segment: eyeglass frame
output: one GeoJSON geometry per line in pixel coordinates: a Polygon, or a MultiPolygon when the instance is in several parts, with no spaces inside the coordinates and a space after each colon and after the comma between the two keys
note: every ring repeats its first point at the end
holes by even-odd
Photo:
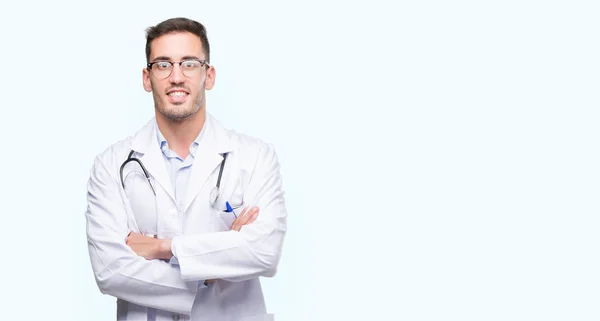
{"type": "MultiPolygon", "coordinates": [[[[152,66],[157,63],[169,63],[171,66],[170,71],[168,75],[164,77],[158,79],[165,79],[171,76],[175,64],[179,64],[180,69],[184,62],[191,61],[196,61],[200,63],[201,64],[201,68],[205,66],[209,68],[211,68],[210,67],[209,63],[205,60],[194,58],[189,58],[191,59],[186,59],[179,61],[159,60],[151,62],[147,64],[147,68],[150,73],[152,73],[152,66]]],[[[187,75],[182,70],[182,74],[190,79],[191,77],[187,75]]]]}

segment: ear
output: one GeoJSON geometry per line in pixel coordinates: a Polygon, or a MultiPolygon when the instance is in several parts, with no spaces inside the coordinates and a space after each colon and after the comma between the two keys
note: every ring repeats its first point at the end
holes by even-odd
{"type": "Polygon", "coordinates": [[[144,68],[142,73],[143,81],[143,87],[145,91],[150,92],[152,91],[152,88],[150,78],[149,70],[146,68],[144,68]]]}
{"type": "Polygon", "coordinates": [[[210,66],[207,70],[207,74],[204,85],[206,90],[211,90],[214,86],[216,78],[216,71],[214,67],[215,66],[210,66]]]}

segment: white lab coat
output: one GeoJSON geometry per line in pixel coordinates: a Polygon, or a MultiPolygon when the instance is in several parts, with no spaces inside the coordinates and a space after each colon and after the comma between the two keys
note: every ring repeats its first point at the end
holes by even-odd
{"type": "Polygon", "coordinates": [[[157,139],[154,118],[133,136],[112,145],[96,157],[91,172],[88,188],[88,206],[86,214],[88,245],[93,272],[100,291],[117,298],[117,320],[171,320],[252,321],[273,320],[273,315],[267,313],[259,277],[273,277],[279,262],[285,234],[287,214],[277,156],[272,146],[254,138],[224,129],[220,123],[207,113],[205,127],[191,171],[188,189],[183,208],[177,209],[172,187],[157,139]],[[125,243],[129,232],[146,233],[152,226],[159,238],[173,238],[173,247],[179,264],[160,260],[148,260],[135,254],[125,243]],[[231,213],[223,212],[225,200],[233,206],[258,206],[260,210],[257,220],[238,231],[230,231],[229,227],[234,218],[231,213]],[[121,184],[119,169],[132,149],[143,163],[152,179],[156,194],[156,199],[143,175],[129,175],[142,168],[130,162],[124,169],[125,189],[121,184]],[[228,152],[221,183],[221,197],[216,209],[209,205],[208,195],[216,183],[222,156],[224,152],[228,152]],[[217,279],[204,287],[203,280],[217,279]]]}

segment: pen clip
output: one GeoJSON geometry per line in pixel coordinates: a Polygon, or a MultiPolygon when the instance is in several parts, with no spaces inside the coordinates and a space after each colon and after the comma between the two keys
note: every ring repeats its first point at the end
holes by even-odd
{"type": "Polygon", "coordinates": [[[230,204],[228,203],[230,202],[226,202],[226,212],[230,212],[233,213],[236,218],[237,218],[237,216],[235,212],[233,210],[230,204]]]}

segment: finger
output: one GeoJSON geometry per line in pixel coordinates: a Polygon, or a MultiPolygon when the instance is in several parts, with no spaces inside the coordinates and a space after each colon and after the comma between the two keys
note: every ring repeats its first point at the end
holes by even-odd
{"type": "Polygon", "coordinates": [[[259,210],[259,208],[255,206],[251,208],[245,207],[242,212],[240,215],[239,214],[232,224],[231,229],[232,230],[240,231],[241,227],[245,225],[249,224],[255,220],[259,210]]]}
{"type": "Polygon", "coordinates": [[[248,222],[252,217],[254,214],[258,209],[256,207],[252,207],[243,217],[240,218],[240,225],[243,225],[241,226],[248,224],[248,222]]]}
{"type": "Polygon", "coordinates": [[[136,238],[136,233],[134,232],[130,232],[127,237],[126,240],[126,244],[129,245],[133,242],[135,242],[136,238]]]}
{"type": "Polygon", "coordinates": [[[247,215],[249,207],[244,207],[241,212],[236,218],[232,224],[231,228],[229,229],[239,231],[239,230],[243,224],[242,223],[243,218],[247,215]]]}
{"type": "Polygon", "coordinates": [[[252,211],[248,216],[249,216],[248,220],[246,221],[244,225],[250,224],[255,221],[259,213],[259,211],[258,207],[254,207],[252,211]]]}
{"type": "Polygon", "coordinates": [[[237,215],[237,219],[238,218],[245,216],[248,210],[248,207],[244,207],[241,212],[237,215]]]}
{"type": "Polygon", "coordinates": [[[254,222],[258,216],[259,213],[258,210],[251,216],[251,219],[246,223],[249,224],[250,224],[254,222]]]}
{"type": "Polygon", "coordinates": [[[230,228],[230,230],[235,230],[239,231],[240,226],[240,222],[241,218],[245,213],[247,209],[248,208],[244,208],[240,214],[239,214],[233,222],[230,228]]]}
{"type": "Polygon", "coordinates": [[[239,232],[242,227],[243,226],[247,216],[251,216],[246,213],[245,212],[243,216],[241,215],[236,218],[231,225],[231,226],[230,230],[234,231],[234,230],[239,232]]]}

